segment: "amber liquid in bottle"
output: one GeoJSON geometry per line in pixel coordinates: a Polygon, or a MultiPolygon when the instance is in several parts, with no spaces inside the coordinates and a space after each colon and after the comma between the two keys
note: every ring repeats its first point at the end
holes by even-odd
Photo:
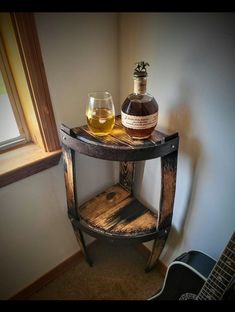
{"type": "Polygon", "coordinates": [[[126,133],[134,139],[143,139],[147,138],[151,135],[157,124],[157,121],[158,105],[155,99],[148,95],[132,94],[127,97],[122,106],[122,112],[130,116],[129,117],[133,116],[132,123],[130,124],[124,123],[123,127],[124,126],[126,133]],[[135,124],[134,119],[138,120],[135,124]],[[139,125],[138,127],[138,123],[142,123],[139,125]]]}
{"type": "Polygon", "coordinates": [[[158,112],[159,108],[157,103],[153,96],[147,93],[146,92],[146,77],[141,77],[134,80],[134,92],[127,97],[122,105],[121,113],[122,123],[124,128],[126,132],[131,138],[136,139],[145,139],[150,137],[157,124],[158,120],[158,112]]]}

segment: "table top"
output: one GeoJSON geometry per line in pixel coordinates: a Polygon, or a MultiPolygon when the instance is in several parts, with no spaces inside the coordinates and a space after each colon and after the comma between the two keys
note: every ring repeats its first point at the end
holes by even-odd
{"type": "Polygon", "coordinates": [[[151,136],[147,139],[140,140],[132,139],[125,131],[121,123],[120,116],[116,116],[114,128],[110,134],[106,136],[98,136],[93,134],[86,125],[79,127],[69,128],[64,125],[61,126],[61,137],[63,144],[67,145],[81,153],[94,157],[103,159],[125,161],[151,159],[161,156],[178,149],[178,133],[167,134],[157,130],[154,130],[151,136]]]}

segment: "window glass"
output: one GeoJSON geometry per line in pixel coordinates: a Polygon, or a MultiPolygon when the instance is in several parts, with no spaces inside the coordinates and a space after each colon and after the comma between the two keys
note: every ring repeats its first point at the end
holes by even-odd
{"type": "Polygon", "coordinates": [[[0,72],[0,144],[5,141],[11,140],[19,137],[21,135],[20,134],[16,121],[10,101],[7,92],[6,88],[1,71],[0,72]]]}

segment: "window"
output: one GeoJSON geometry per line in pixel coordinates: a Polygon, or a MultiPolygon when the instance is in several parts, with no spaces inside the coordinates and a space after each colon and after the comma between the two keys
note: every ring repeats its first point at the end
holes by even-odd
{"type": "Polygon", "coordinates": [[[30,141],[29,132],[28,132],[20,102],[16,87],[14,81],[7,58],[1,37],[0,38],[0,152],[8,149],[30,141]]]}
{"type": "MultiPolygon", "coordinates": [[[[10,68],[15,86],[16,92],[8,92],[8,78],[5,78],[4,70],[1,71],[4,83],[1,84],[1,89],[3,93],[7,91],[9,101],[5,109],[10,114],[13,121],[14,132],[11,138],[3,139],[5,146],[7,141],[12,140],[16,142],[16,138],[25,144],[20,147],[7,151],[6,150],[0,154],[0,187],[16,181],[58,164],[61,154],[61,149],[51,101],[42,57],[33,13],[12,13],[0,12],[0,32],[10,68]],[[14,101],[10,98],[12,93],[14,101]],[[18,93],[18,97],[14,95],[18,93]]],[[[1,128],[0,132],[6,131],[1,128]]]]}

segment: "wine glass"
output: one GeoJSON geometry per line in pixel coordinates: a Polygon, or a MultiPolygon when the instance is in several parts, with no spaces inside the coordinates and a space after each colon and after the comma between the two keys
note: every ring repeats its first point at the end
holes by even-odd
{"type": "Polygon", "coordinates": [[[95,92],[88,93],[88,102],[86,110],[86,114],[88,127],[90,131],[94,134],[98,136],[103,136],[107,135],[112,131],[115,121],[115,110],[112,96],[109,92],[105,91],[97,91],[95,92]]]}

